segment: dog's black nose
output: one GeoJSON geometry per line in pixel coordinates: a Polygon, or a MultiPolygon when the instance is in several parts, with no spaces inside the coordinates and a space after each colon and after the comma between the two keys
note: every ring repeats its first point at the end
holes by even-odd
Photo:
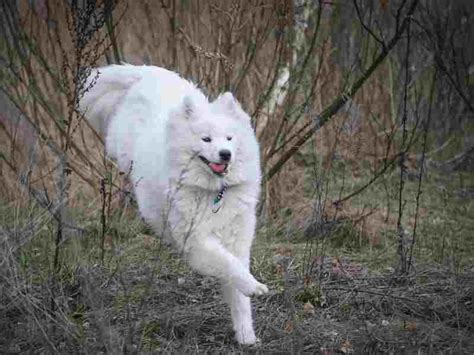
{"type": "Polygon", "coordinates": [[[224,149],[219,151],[219,155],[222,160],[227,162],[230,161],[231,157],[231,151],[227,150],[228,149],[224,149]]]}

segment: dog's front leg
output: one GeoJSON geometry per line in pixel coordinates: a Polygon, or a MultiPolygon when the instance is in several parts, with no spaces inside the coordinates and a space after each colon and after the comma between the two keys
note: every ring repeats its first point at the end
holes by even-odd
{"type": "Polygon", "coordinates": [[[229,305],[231,312],[232,321],[236,339],[241,344],[246,344],[248,345],[256,343],[257,339],[255,335],[253,327],[251,305],[250,298],[241,293],[232,283],[228,282],[222,284],[224,299],[229,305]]]}
{"type": "Polygon", "coordinates": [[[268,292],[267,286],[257,281],[249,272],[248,265],[244,265],[241,260],[228,251],[215,237],[199,238],[195,238],[191,237],[188,241],[186,247],[186,254],[190,266],[200,273],[218,278],[223,283],[230,283],[246,296],[257,295],[261,295],[268,292]]]}

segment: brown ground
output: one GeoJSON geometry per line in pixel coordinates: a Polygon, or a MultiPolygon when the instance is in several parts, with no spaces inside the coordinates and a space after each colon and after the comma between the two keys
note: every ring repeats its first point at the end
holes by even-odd
{"type": "Polygon", "coordinates": [[[31,289],[28,298],[36,307],[33,314],[40,318],[32,322],[32,314],[26,315],[24,311],[28,306],[14,301],[12,293],[4,292],[1,322],[0,351],[4,353],[49,353],[55,350],[62,353],[141,352],[171,351],[180,353],[225,352],[267,353],[271,352],[335,354],[340,353],[444,353],[471,354],[474,350],[474,279],[473,272],[455,275],[442,270],[418,270],[414,276],[404,279],[398,279],[389,275],[368,275],[361,267],[344,260],[329,260],[323,263],[321,284],[323,292],[315,286],[304,286],[298,276],[286,273],[283,292],[275,291],[278,287],[273,285],[270,295],[254,299],[256,330],[261,341],[257,346],[241,347],[234,341],[228,311],[220,299],[219,287],[215,281],[192,274],[172,272],[161,268],[159,276],[153,277],[151,269],[138,265],[131,265],[120,275],[105,276],[99,267],[77,269],[75,277],[76,281],[61,290],[64,294],[63,307],[69,309],[68,322],[56,318],[57,324],[44,313],[48,298],[47,287],[31,289]],[[43,331],[48,334],[46,343],[43,331]]]}

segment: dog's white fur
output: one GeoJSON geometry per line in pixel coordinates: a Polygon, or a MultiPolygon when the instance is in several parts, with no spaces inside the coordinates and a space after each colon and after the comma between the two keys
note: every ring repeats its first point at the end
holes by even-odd
{"type": "Polygon", "coordinates": [[[257,340],[253,329],[251,309],[249,296],[267,293],[267,287],[255,279],[249,271],[250,250],[254,234],[256,220],[255,209],[259,194],[260,176],[258,144],[250,124],[250,118],[242,109],[231,93],[225,93],[211,103],[194,84],[183,79],[175,73],[162,68],[150,66],[114,65],[94,70],[89,77],[86,85],[90,87],[81,101],[81,108],[92,123],[105,134],[107,153],[116,159],[121,170],[130,171],[140,212],[157,233],[172,241],[194,270],[217,278],[221,281],[225,300],[230,305],[233,324],[237,341],[242,344],[253,344],[257,340]],[[199,156],[211,162],[221,163],[221,150],[230,151],[231,157],[226,177],[218,176],[199,156]],[[220,210],[215,214],[212,209],[213,202],[225,181],[229,187],[225,192],[220,210]],[[202,141],[207,137],[212,138],[211,142],[202,141]]]}

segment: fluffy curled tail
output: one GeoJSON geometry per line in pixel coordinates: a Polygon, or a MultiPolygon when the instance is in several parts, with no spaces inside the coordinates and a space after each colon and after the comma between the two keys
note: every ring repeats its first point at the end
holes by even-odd
{"type": "Polygon", "coordinates": [[[90,122],[99,133],[105,134],[110,118],[114,115],[116,110],[129,88],[141,78],[140,72],[136,70],[134,66],[126,65],[110,65],[110,66],[94,69],[93,68],[87,80],[85,86],[86,91],[80,101],[79,108],[83,112],[90,122]]]}

